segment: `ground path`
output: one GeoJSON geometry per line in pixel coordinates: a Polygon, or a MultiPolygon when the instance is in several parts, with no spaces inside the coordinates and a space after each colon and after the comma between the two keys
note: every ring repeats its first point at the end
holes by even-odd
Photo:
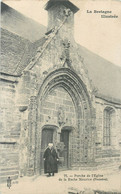
{"type": "Polygon", "coordinates": [[[7,188],[6,184],[2,184],[0,190],[0,194],[68,194],[69,192],[76,193],[93,194],[95,190],[99,190],[111,192],[121,192],[121,172],[117,171],[118,172],[110,171],[100,171],[91,171],[83,170],[85,171],[80,170],[82,171],[62,171],[57,174],[56,173],[54,177],[48,177],[45,175],[30,177],[26,177],[20,178],[16,181],[12,181],[12,185],[10,189],[8,188],[7,188]]]}

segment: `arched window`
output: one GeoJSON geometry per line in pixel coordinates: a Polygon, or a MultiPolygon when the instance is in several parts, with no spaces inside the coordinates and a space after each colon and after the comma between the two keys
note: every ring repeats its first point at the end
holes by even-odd
{"type": "Polygon", "coordinates": [[[104,117],[103,121],[104,119],[103,130],[103,145],[106,146],[110,146],[111,144],[111,136],[113,124],[114,113],[115,113],[114,109],[110,107],[106,107],[104,110],[104,117]]]}

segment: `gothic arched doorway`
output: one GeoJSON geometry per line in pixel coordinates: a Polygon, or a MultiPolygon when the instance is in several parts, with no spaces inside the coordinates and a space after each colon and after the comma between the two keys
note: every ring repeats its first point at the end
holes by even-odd
{"type": "MultiPolygon", "coordinates": [[[[64,111],[64,107],[65,109],[67,103],[70,106],[69,109],[75,111],[74,117],[75,121],[74,122],[74,129],[70,132],[65,131],[64,133],[62,129],[61,141],[69,141],[69,145],[67,143],[65,152],[66,156],[65,165],[67,167],[69,162],[70,167],[74,168],[83,165],[87,165],[94,162],[94,153],[95,123],[95,110],[93,106],[93,98],[92,94],[88,91],[86,86],[81,79],[75,72],[70,69],[66,68],[62,68],[52,72],[46,77],[41,85],[37,98],[37,119],[38,117],[36,128],[36,140],[35,145],[36,143],[35,160],[35,170],[38,174],[40,167],[41,159],[40,154],[41,146],[43,150],[44,144],[41,142],[46,132],[42,132],[42,127],[48,123],[48,125],[57,125],[57,136],[61,133],[61,129],[69,123],[69,126],[71,126],[71,122],[68,121],[70,117],[66,117],[68,110],[64,111]],[[57,92],[59,98],[63,95],[59,94],[61,88],[62,93],[65,92],[63,98],[66,97],[62,101],[59,99],[55,99],[55,92],[57,92]],[[62,114],[61,121],[54,115],[57,115],[60,108],[62,114]],[[47,102],[45,101],[48,96],[49,101],[47,102]],[[54,106],[58,102],[59,107],[54,106]],[[51,110],[47,108],[51,106],[51,110]],[[60,107],[60,102],[62,103],[60,107]],[[66,140],[64,139],[66,135],[66,140]],[[69,152],[69,157],[67,156],[69,152]],[[65,107],[64,106],[65,103],[65,107]],[[69,146],[69,150],[68,149],[69,146]]],[[[73,113],[71,117],[73,120],[73,113]]],[[[58,142],[58,137],[57,140],[58,142]]]]}

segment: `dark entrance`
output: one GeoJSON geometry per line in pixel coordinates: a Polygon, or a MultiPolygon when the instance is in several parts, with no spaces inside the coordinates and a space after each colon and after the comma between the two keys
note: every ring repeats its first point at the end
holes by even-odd
{"type": "Polygon", "coordinates": [[[48,143],[52,143],[53,141],[53,134],[54,130],[50,128],[45,128],[42,130],[42,134],[41,147],[41,171],[43,171],[44,167],[43,155],[46,148],[47,148],[48,144],[48,143]]]}
{"type": "Polygon", "coordinates": [[[62,130],[60,137],[60,141],[64,143],[65,147],[64,145],[64,149],[60,156],[64,158],[63,165],[62,163],[62,168],[67,169],[69,166],[69,160],[68,162],[69,158],[68,160],[69,156],[69,131],[67,130],[62,130]]]}

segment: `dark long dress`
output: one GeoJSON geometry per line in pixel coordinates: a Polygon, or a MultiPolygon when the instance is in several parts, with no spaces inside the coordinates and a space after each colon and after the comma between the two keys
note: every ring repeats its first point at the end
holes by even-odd
{"type": "Polygon", "coordinates": [[[44,162],[44,173],[57,173],[58,171],[57,161],[58,157],[56,150],[53,148],[52,149],[48,148],[47,148],[44,153],[43,159],[44,158],[45,159],[44,162]]]}

